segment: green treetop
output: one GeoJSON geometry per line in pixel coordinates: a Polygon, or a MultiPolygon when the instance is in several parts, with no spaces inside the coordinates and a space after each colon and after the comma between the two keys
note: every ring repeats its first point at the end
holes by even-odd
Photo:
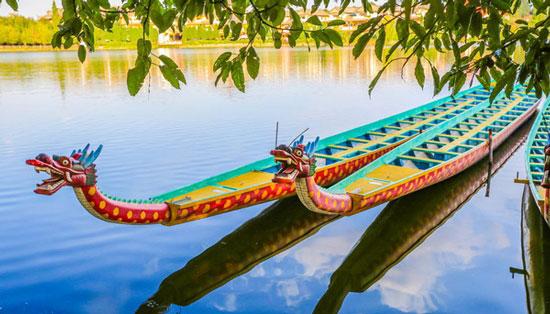
{"type": "MultiPolygon", "coordinates": [[[[369,89],[370,93],[384,71],[393,62],[400,62],[403,68],[413,66],[418,85],[424,86],[426,72],[433,77],[435,95],[447,86],[454,94],[475,78],[488,89],[494,80],[492,99],[503,90],[510,94],[516,82],[525,84],[539,96],[548,95],[550,88],[549,72],[550,52],[549,32],[550,24],[550,1],[546,0],[400,0],[371,1],[361,0],[362,9],[369,19],[355,28],[349,39],[355,59],[361,55],[367,44],[373,44],[377,58],[383,63],[382,70],[372,79],[369,89]],[[454,57],[452,67],[447,70],[437,69],[424,54],[431,48],[442,54],[451,53],[454,57]],[[397,33],[397,40],[389,43],[386,34],[397,33]],[[530,12],[531,19],[519,19],[530,12]],[[521,58],[513,56],[519,50],[521,58]]],[[[227,52],[221,54],[216,61],[213,69],[218,75],[215,83],[231,79],[238,90],[245,91],[245,71],[254,80],[258,74],[260,61],[254,47],[255,42],[270,40],[276,48],[280,48],[285,37],[289,46],[294,47],[298,38],[304,38],[309,45],[344,46],[342,36],[334,29],[347,23],[339,18],[324,22],[315,13],[321,6],[328,7],[330,0],[123,0],[121,6],[115,7],[107,0],[62,0],[63,9],[58,32],[54,34],[51,42],[53,47],[79,45],[78,56],[81,61],[85,60],[87,51],[94,51],[94,28],[111,31],[115,23],[121,19],[129,23],[130,17],[138,18],[143,33],[136,43],[138,53],[134,67],[128,71],[127,83],[130,94],[134,95],[139,91],[152,66],[158,67],[166,80],[176,88],[185,83],[185,77],[177,64],[168,57],[153,53],[149,34],[150,26],[154,25],[160,33],[177,28],[182,33],[188,23],[203,17],[223,32],[226,38],[235,41],[244,35],[248,42],[237,53],[227,52]],[[311,16],[304,20],[297,12],[298,8],[310,12],[311,16]],[[284,19],[292,21],[283,25],[284,19]]],[[[340,16],[353,0],[341,0],[338,15],[340,16]]],[[[17,0],[5,0],[16,11],[17,0]]]]}

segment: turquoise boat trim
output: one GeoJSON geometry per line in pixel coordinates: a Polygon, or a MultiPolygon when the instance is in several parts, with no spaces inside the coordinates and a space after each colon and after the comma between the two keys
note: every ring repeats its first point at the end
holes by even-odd
{"type": "MultiPolygon", "coordinates": [[[[472,117],[477,113],[490,106],[489,100],[485,100],[477,105],[450,119],[441,124],[434,126],[408,142],[403,144],[352,174],[334,185],[329,189],[331,193],[346,193],[346,187],[360,179],[364,178],[366,174],[386,164],[390,163],[396,159],[401,157],[400,155],[408,152],[412,149],[421,144],[428,142],[432,138],[447,130],[450,127],[464,120],[472,119],[472,117]]],[[[495,103],[504,98],[504,92],[500,92],[492,103],[495,103]]],[[[515,85],[514,90],[519,90],[523,89],[523,85],[515,85]]],[[[404,181],[415,176],[417,174],[414,174],[399,180],[404,181]]],[[[459,157],[458,155],[452,158],[453,159],[459,157]]]]}
{"type": "Polygon", "coordinates": [[[547,98],[543,104],[530,132],[528,138],[525,152],[526,170],[527,177],[529,180],[529,186],[534,198],[538,201],[545,199],[540,195],[535,182],[540,182],[542,179],[542,175],[544,164],[544,154],[543,150],[548,138],[548,132],[550,129],[550,125],[545,126],[542,124],[550,119],[550,98],[547,98]],[[541,169],[540,174],[533,171],[533,166],[537,167],[541,169]],[[535,141],[540,142],[536,144],[543,144],[541,145],[534,145],[535,141]],[[541,131],[542,127],[546,129],[545,131],[541,131]]]}
{"type": "MultiPolygon", "coordinates": [[[[413,115],[421,113],[448,102],[456,102],[458,105],[460,98],[464,97],[468,99],[473,98],[473,101],[486,101],[489,94],[481,85],[459,92],[456,96],[448,96],[441,99],[435,100],[426,104],[362,126],[320,140],[315,153],[320,152],[332,145],[342,142],[351,138],[363,136],[368,132],[384,127],[389,124],[400,122],[404,122],[414,124],[414,122],[408,121],[399,121],[409,118],[413,115]]],[[[208,186],[215,185],[219,182],[230,179],[239,175],[255,170],[260,171],[269,169],[277,166],[272,157],[263,159],[221,174],[211,177],[187,186],[176,189],[172,191],[155,196],[151,198],[152,201],[161,202],[168,201],[182,195],[208,186]]],[[[438,125],[436,124],[430,124],[430,128],[438,125]]],[[[328,157],[334,158],[332,155],[328,157]]]]}

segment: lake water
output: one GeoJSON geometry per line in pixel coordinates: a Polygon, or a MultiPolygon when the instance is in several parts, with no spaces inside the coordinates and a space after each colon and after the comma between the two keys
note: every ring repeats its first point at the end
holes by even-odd
{"type": "MultiPolygon", "coordinates": [[[[308,137],[331,135],[422,104],[433,98],[430,83],[422,90],[416,85],[411,69],[401,74],[398,66],[381,78],[371,98],[368,94],[368,82],[380,68],[371,50],[355,61],[348,49],[318,51],[260,49],[261,64],[259,79],[248,82],[245,95],[227,84],[215,88],[212,64],[222,49],[161,50],[182,64],[189,84],[181,90],[174,90],[153,71],[149,85],[136,97],[130,97],[126,89],[126,71],[135,59],[131,51],[94,52],[82,66],[74,53],[0,53],[0,313],[132,313],[151,297],[168,306],[168,313],[238,312],[243,313],[310,313],[319,305],[321,312],[340,308],[341,313],[389,313],[414,312],[465,313],[521,313],[527,310],[523,278],[509,274],[509,266],[521,268],[521,203],[523,187],[512,182],[517,170],[523,175],[523,148],[511,154],[527,131],[514,137],[501,154],[509,159],[492,179],[490,198],[485,197],[485,187],[481,187],[486,169],[481,166],[450,182],[353,216],[337,219],[309,213],[295,199],[261,205],[177,226],[135,226],[108,224],[87,214],[68,187],[47,198],[31,192],[41,178],[23,161],[41,152],[65,154],[88,143],[105,145],[97,163],[100,188],[116,196],[141,198],[156,195],[267,156],[273,146],[275,123],[280,122],[280,140],[288,140],[309,126],[308,137]]],[[[440,69],[449,65],[446,59],[434,60],[440,69]]]]}

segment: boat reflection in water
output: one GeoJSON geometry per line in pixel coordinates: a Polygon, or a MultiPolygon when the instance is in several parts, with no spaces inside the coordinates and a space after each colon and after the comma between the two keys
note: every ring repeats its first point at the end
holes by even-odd
{"type": "MultiPolygon", "coordinates": [[[[349,292],[362,292],[366,290],[383,277],[386,272],[398,263],[410,253],[469,200],[486,182],[488,178],[488,163],[486,158],[480,162],[454,177],[440,183],[399,199],[388,204],[364,233],[352,251],[333,274],[330,281],[329,287],[316,306],[314,313],[337,313],[349,292]]],[[[492,169],[493,174],[498,170],[522,143],[526,137],[532,120],[519,129],[504,143],[494,153],[494,163],[492,169]]]]}
{"type": "Polygon", "coordinates": [[[524,268],[527,273],[524,277],[525,283],[527,306],[528,313],[550,313],[550,231],[538,209],[534,200],[527,186],[524,190],[522,209],[523,213],[522,230],[522,256],[524,264],[524,268]]]}
{"type": "Polygon", "coordinates": [[[171,304],[183,306],[191,304],[205,295],[236,277],[245,273],[261,262],[289,248],[314,234],[324,225],[339,218],[339,216],[322,215],[307,210],[295,196],[278,202],[267,208],[260,214],[247,222],[196,257],[191,260],[182,268],[164,279],[156,293],[138,309],[137,313],[161,313],[166,311],[171,304]]]}

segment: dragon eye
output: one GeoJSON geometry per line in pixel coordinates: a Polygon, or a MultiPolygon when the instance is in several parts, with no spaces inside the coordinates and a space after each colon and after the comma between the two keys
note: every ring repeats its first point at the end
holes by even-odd
{"type": "Polygon", "coordinates": [[[61,157],[59,158],[59,162],[60,162],[62,166],[68,167],[71,166],[71,161],[66,157],[61,157]]]}
{"type": "Polygon", "coordinates": [[[297,148],[294,152],[294,154],[298,156],[298,157],[302,157],[303,153],[302,150],[298,149],[297,148]]]}

